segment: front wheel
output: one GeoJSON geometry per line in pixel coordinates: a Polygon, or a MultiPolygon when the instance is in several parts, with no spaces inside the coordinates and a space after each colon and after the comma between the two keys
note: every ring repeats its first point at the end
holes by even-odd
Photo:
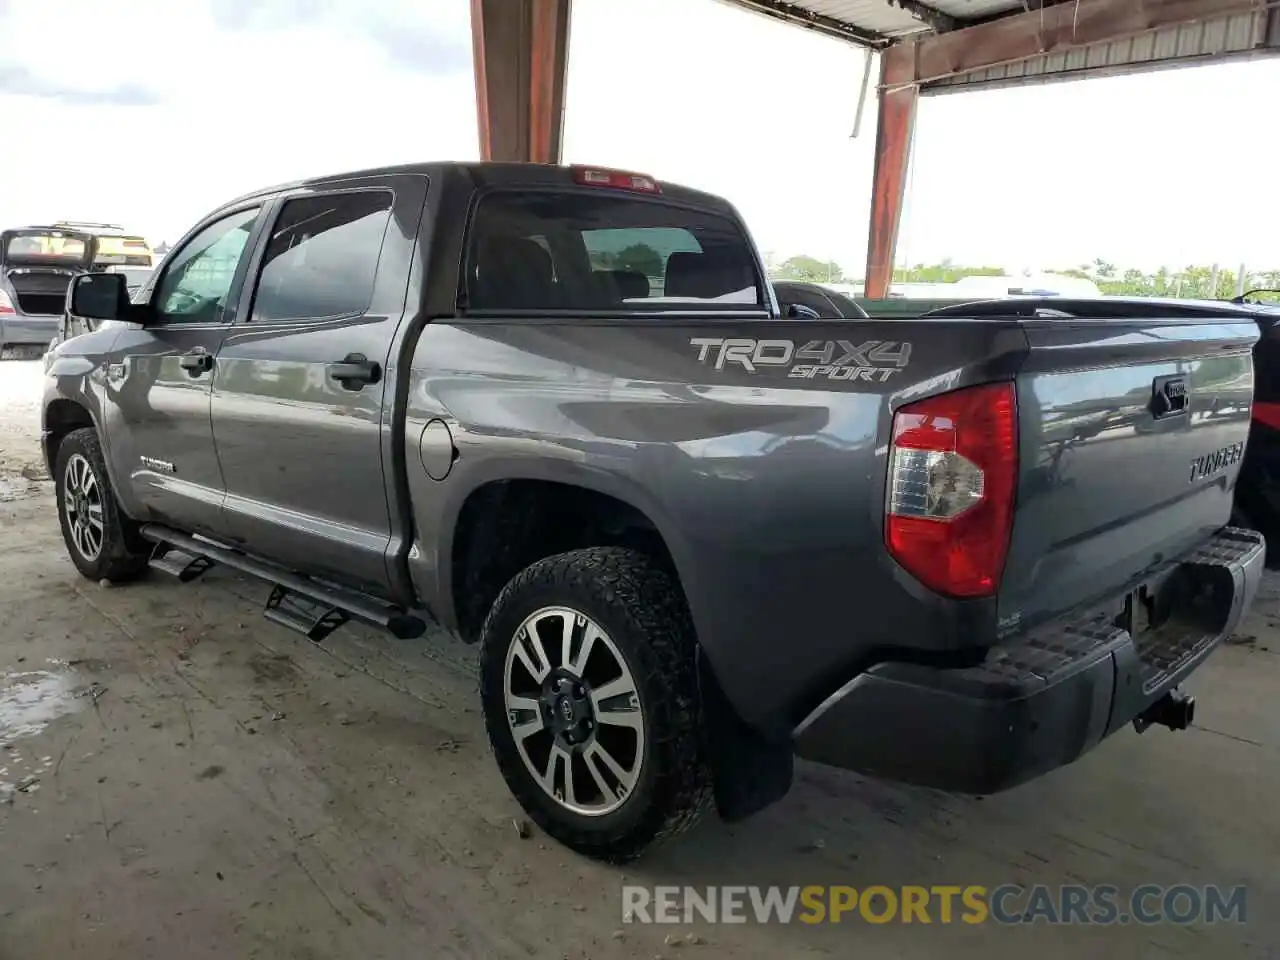
{"type": "Polygon", "coordinates": [[[62,533],[70,558],[82,575],[89,579],[119,582],[135,579],[147,569],[148,552],[135,523],[121,511],[112,490],[99,440],[93,428],[82,428],[70,432],[59,444],[54,468],[55,494],[62,533]]]}
{"type": "Polygon", "coordinates": [[[682,595],[670,576],[641,553],[619,548],[589,548],[547,558],[528,567],[504,588],[486,619],[481,638],[481,693],[487,731],[499,767],[516,800],[546,833],[582,854],[616,864],[636,858],[651,844],[686,830],[710,807],[711,786],[702,748],[692,626],[682,595]]]}

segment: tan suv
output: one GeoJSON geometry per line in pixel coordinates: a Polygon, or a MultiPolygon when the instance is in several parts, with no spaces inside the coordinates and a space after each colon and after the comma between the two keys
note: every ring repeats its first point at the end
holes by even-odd
{"type": "Polygon", "coordinates": [[[104,265],[111,264],[144,267],[152,267],[155,263],[155,253],[143,236],[128,233],[120,226],[115,224],[69,221],[60,221],[52,225],[58,229],[89,234],[97,238],[94,265],[104,265]]]}

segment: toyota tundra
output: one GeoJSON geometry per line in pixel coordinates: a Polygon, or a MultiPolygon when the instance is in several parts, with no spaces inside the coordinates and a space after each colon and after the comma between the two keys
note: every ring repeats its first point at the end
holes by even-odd
{"type": "Polygon", "coordinates": [[[516,799],[551,836],[588,855],[619,862],[688,827],[708,808],[737,820],[782,797],[792,781],[793,756],[958,792],[999,792],[1072,761],[1126,725],[1187,727],[1195,704],[1182,685],[1237,623],[1260,582],[1263,537],[1227,525],[1248,430],[1256,324],[1234,306],[1056,298],[969,304],[911,318],[822,320],[777,299],[742,220],[725,200],[636,174],[596,168],[471,163],[370,170],[266,189],[227,203],[194,226],[131,300],[122,275],[93,273],[74,280],[69,309],[94,329],[58,344],[48,356],[43,442],[69,558],[84,577],[120,582],[156,569],[185,582],[220,564],[266,581],[265,616],[318,642],[353,617],[419,643],[433,620],[480,646],[480,698],[496,762],[516,799]]]}

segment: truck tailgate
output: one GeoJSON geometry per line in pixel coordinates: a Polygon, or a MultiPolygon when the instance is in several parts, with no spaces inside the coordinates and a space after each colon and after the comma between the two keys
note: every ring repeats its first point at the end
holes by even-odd
{"type": "Polygon", "coordinates": [[[1256,325],[1245,318],[1211,317],[1173,320],[1039,320],[1023,322],[1030,350],[1017,381],[1020,474],[1016,515],[999,600],[1001,631],[1021,629],[1114,592],[1189,550],[1229,521],[1234,488],[1248,434],[1253,381],[1251,349],[1259,334],[1256,325]]]}

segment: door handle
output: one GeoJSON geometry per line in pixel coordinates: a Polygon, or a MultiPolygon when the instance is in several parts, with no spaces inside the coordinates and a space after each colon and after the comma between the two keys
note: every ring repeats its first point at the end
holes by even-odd
{"type": "Polygon", "coordinates": [[[202,349],[197,349],[183,355],[179,359],[180,366],[194,376],[212,369],[213,365],[213,356],[202,349]]]}
{"type": "Polygon", "coordinates": [[[379,363],[369,360],[361,354],[351,354],[339,362],[329,363],[328,368],[330,376],[342,384],[344,389],[358,391],[365,385],[377,383],[380,379],[381,372],[379,363]]]}

